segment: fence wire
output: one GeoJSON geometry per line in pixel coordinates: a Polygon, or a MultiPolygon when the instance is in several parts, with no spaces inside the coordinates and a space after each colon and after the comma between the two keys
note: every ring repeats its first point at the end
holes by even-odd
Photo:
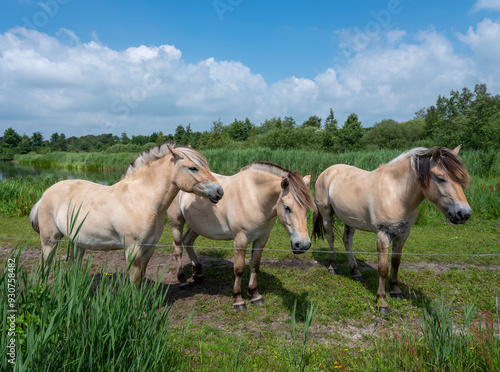
{"type": "MultiPolygon", "coordinates": [[[[429,256],[452,257],[464,257],[468,258],[483,257],[500,257],[500,252],[496,253],[480,254],[454,253],[414,253],[410,252],[394,253],[387,251],[391,254],[405,256],[429,256]]],[[[271,252],[291,252],[291,249],[286,249],[274,248],[267,246],[263,248],[241,247],[231,247],[209,246],[187,246],[190,248],[201,250],[259,250],[271,252]]],[[[40,242],[40,239],[32,238],[24,238],[0,237],[0,240],[10,240],[22,242],[40,242]]],[[[321,249],[308,250],[303,253],[331,254],[330,253],[329,247],[318,247],[321,249]]],[[[365,252],[363,251],[353,251],[352,253],[356,255],[378,255],[378,252],[374,251],[365,252]]],[[[140,244],[144,246],[151,246],[172,248],[172,244],[140,244]]],[[[69,242],[66,238],[59,240],[51,240],[52,243],[69,242]]],[[[351,253],[344,250],[335,251],[335,255],[342,254],[346,254],[351,253]]],[[[87,245],[98,245],[98,242],[93,242],[87,245]]],[[[80,243],[85,244],[84,242],[76,240],[75,243],[80,243]]],[[[106,251],[104,248],[102,251],[106,251]]]]}

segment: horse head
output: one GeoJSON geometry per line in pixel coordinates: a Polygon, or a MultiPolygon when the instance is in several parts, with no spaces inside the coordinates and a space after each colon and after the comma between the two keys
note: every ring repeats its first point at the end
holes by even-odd
{"type": "Polygon", "coordinates": [[[470,181],[470,177],[465,167],[457,155],[462,145],[460,145],[453,150],[441,147],[435,147],[428,150],[426,154],[419,159],[420,164],[417,168],[421,173],[419,176],[419,180],[422,187],[424,196],[430,201],[437,206],[440,211],[454,224],[465,224],[470,217],[472,212],[463,191],[463,187],[467,187],[470,181]]]}
{"type": "Polygon", "coordinates": [[[307,228],[307,214],[309,209],[314,208],[314,203],[307,186],[310,181],[310,176],[300,177],[296,172],[289,172],[288,176],[283,178],[281,182],[281,193],[277,205],[277,215],[280,222],[285,228],[290,237],[291,248],[294,254],[299,254],[304,253],[310,248],[311,244],[307,228]]]}
{"type": "Polygon", "coordinates": [[[171,161],[174,163],[173,182],[180,190],[198,195],[203,197],[207,197],[212,203],[216,203],[223,197],[224,193],[222,187],[217,180],[211,173],[207,162],[203,155],[190,147],[179,146],[175,147],[168,146],[172,156],[171,161]]]}

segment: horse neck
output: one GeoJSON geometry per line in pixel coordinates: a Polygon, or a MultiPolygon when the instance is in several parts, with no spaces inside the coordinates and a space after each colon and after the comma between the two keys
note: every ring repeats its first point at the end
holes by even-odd
{"type": "Polygon", "coordinates": [[[172,156],[167,154],[161,158],[137,169],[121,182],[128,182],[132,192],[135,192],[148,199],[148,205],[160,214],[165,213],[168,207],[175,198],[179,191],[178,187],[172,183],[174,167],[174,163],[170,161],[172,156]]]}
{"type": "Polygon", "coordinates": [[[253,189],[257,192],[260,203],[259,204],[263,210],[264,214],[269,218],[273,218],[277,216],[277,212],[276,207],[281,195],[281,184],[282,178],[276,175],[262,171],[248,170],[244,172],[252,172],[251,177],[253,189]]]}
{"type": "Polygon", "coordinates": [[[406,208],[409,213],[413,212],[423,201],[425,198],[421,185],[419,184],[415,170],[411,168],[411,162],[410,157],[406,157],[394,163],[385,164],[387,171],[391,172],[392,177],[396,179],[397,182],[403,186],[399,188],[399,199],[403,202],[402,205],[406,208]]]}

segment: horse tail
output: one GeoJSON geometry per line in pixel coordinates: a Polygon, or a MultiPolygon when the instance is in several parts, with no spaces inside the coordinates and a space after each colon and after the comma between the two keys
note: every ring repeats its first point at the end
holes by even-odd
{"type": "Polygon", "coordinates": [[[313,214],[313,225],[312,236],[314,240],[319,239],[324,239],[324,235],[326,231],[323,224],[323,218],[321,214],[318,209],[317,207],[313,214]]]}
{"type": "Polygon", "coordinates": [[[38,214],[39,206],[41,199],[33,206],[33,207],[30,213],[29,219],[32,227],[37,233],[40,233],[39,224],[38,214]]]}

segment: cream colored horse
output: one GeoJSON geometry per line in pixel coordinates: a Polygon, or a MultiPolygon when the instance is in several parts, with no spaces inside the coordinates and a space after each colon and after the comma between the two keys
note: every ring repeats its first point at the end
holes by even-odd
{"type": "Polygon", "coordinates": [[[256,305],[262,305],[264,301],[257,288],[257,274],[259,270],[262,252],[277,218],[284,227],[290,236],[291,248],[294,253],[303,253],[309,249],[311,244],[307,229],[307,211],[314,208],[314,201],[307,186],[311,176],[302,177],[297,173],[282,168],[272,163],[258,162],[245,167],[238,173],[232,176],[213,174],[225,189],[225,197],[216,205],[208,204],[205,199],[186,193],[180,192],[168,210],[167,215],[172,228],[174,252],[178,267],[178,278],[182,286],[187,284],[182,264],[182,245],[186,248],[193,265],[193,280],[202,280],[201,265],[193,248],[193,243],[199,235],[215,240],[234,240],[234,270],[236,278],[233,289],[234,307],[240,310],[245,310],[246,306],[242,297],[241,280],[244,272],[246,248],[252,242],[251,271],[248,289],[250,302],[256,305]],[[190,227],[186,233],[182,235],[184,225],[187,221],[190,227]]]}
{"type": "Polygon", "coordinates": [[[175,143],[166,143],[144,152],[133,161],[121,181],[111,186],[97,184],[83,180],[66,180],[58,182],[46,190],[41,198],[35,205],[30,214],[30,220],[33,228],[40,234],[43,256],[48,266],[52,260],[55,252],[54,246],[64,236],[74,241],[75,246],[71,250],[71,261],[80,260],[86,249],[95,250],[111,250],[124,249],[127,267],[131,264],[130,277],[133,282],[140,286],[148,262],[164,229],[165,212],[180,190],[208,198],[213,203],[217,203],[223,197],[223,190],[221,186],[210,172],[207,161],[199,152],[187,147],[174,147],[175,143]],[[71,215],[78,215],[77,221],[71,221],[71,215]],[[80,224],[82,229],[75,235],[80,224]]]}
{"type": "Polygon", "coordinates": [[[330,274],[335,272],[333,216],[337,217],[345,224],[343,240],[347,252],[352,274],[355,279],[364,281],[352,250],[353,236],[356,229],[377,233],[379,287],[377,293],[378,302],[381,313],[389,313],[386,300],[385,281],[388,274],[388,248],[392,241],[391,273],[389,281],[391,297],[402,298],[402,294],[398,284],[398,272],[403,246],[417,217],[419,204],[426,198],[437,206],[442,213],[454,224],[464,224],[473,213],[461,188],[469,185],[469,175],[458,155],[460,146],[452,150],[436,147],[430,149],[416,148],[404,153],[390,162],[370,172],[346,165],[340,164],[329,167],[319,176],[315,186],[318,211],[314,217],[313,235],[322,238],[325,229],[330,248],[330,274]]]}

